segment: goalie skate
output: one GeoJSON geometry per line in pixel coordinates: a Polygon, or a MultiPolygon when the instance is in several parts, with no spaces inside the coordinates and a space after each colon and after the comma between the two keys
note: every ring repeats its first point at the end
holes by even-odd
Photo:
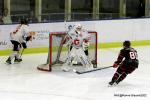
{"type": "Polygon", "coordinates": [[[63,66],[62,71],[67,72],[71,71],[71,68],[68,66],[63,66]]]}
{"type": "Polygon", "coordinates": [[[68,62],[68,61],[62,65],[62,71],[67,72],[69,72],[71,70],[71,66],[72,66],[71,62],[68,62]]]}

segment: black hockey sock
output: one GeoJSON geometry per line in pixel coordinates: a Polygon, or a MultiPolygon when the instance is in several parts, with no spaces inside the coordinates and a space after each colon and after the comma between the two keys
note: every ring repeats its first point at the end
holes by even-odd
{"type": "Polygon", "coordinates": [[[6,61],[7,64],[11,64],[11,58],[9,57],[6,61]]]}
{"type": "Polygon", "coordinates": [[[119,73],[116,72],[113,77],[111,81],[110,80],[109,85],[113,85],[119,77],[120,76],[119,73]]]}
{"type": "Polygon", "coordinates": [[[11,61],[11,58],[9,56],[8,59],[5,61],[11,61]]]}
{"type": "Polygon", "coordinates": [[[126,78],[127,74],[125,73],[123,73],[116,82],[117,84],[126,78]]]}
{"type": "Polygon", "coordinates": [[[120,76],[119,73],[116,72],[113,77],[111,82],[113,82],[114,83],[119,77],[120,76]]]}

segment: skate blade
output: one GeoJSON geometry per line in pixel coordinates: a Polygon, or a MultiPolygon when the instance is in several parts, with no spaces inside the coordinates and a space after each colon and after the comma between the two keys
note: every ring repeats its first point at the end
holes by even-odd
{"type": "Polygon", "coordinates": [[[14,62],[14,64],[19,64],[21,62],[14,62]]]}
{"type": "Polygon", "coordinates": [[[5,62],[6,65],[12,65],[9,63],[5,62]]]}
{"type": "Polygon", "coordinates": [[[108,87],[114,87],[118,85],[114,83],[113,85],[108,84],[108,87]]]}

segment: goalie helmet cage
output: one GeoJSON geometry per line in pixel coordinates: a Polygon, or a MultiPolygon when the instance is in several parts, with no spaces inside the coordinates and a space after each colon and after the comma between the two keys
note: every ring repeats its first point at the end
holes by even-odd
{"type": "MultiPolygon", "coordinates": [[[[57,65],[58,66],[62,66],[62,65],[65,61],[70,50],[70,47],[64,45],[64,43],[63,43],[65,38],[66,32],[51,32],[49,35],[49,50],[47,60],[48,61],[44,64],[42,64],[37,67],[38,70],[47,71],[52,71],[52,67],[53,67],[57,65]]],[[[88,31],[88,33],[89,33],[91,37],[89,38],[91,38],[90,42],[90,46],[88,48],[88,56],[92,63],[94,67],[97,67],[97,32],[95,31],[88,31]]]]}

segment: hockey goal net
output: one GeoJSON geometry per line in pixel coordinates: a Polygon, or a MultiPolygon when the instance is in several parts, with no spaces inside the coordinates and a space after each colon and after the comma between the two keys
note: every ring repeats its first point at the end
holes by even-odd
{"type": "MultiPolygon", "coordinates": [[[[44,71],[52,71],[52,70],[55,66],[59,66],[59,67],[63,65],[64,64],[69,52],[69,47],[65,45],[64,44],[63,42],[65,38],[66,32],[52,32],[51,34],[50,32],[49,39],[49,50],[47,60],[48,61],[44,64],[42,64],[37,67],[37,69],[44,71]]],[[[88,31],[88,35],[89,33],[91,37],[90,44],[88,48],[88,56],[92,63],[94,67],[97,67],[97,32],[93,31],[88,31]]]]}

